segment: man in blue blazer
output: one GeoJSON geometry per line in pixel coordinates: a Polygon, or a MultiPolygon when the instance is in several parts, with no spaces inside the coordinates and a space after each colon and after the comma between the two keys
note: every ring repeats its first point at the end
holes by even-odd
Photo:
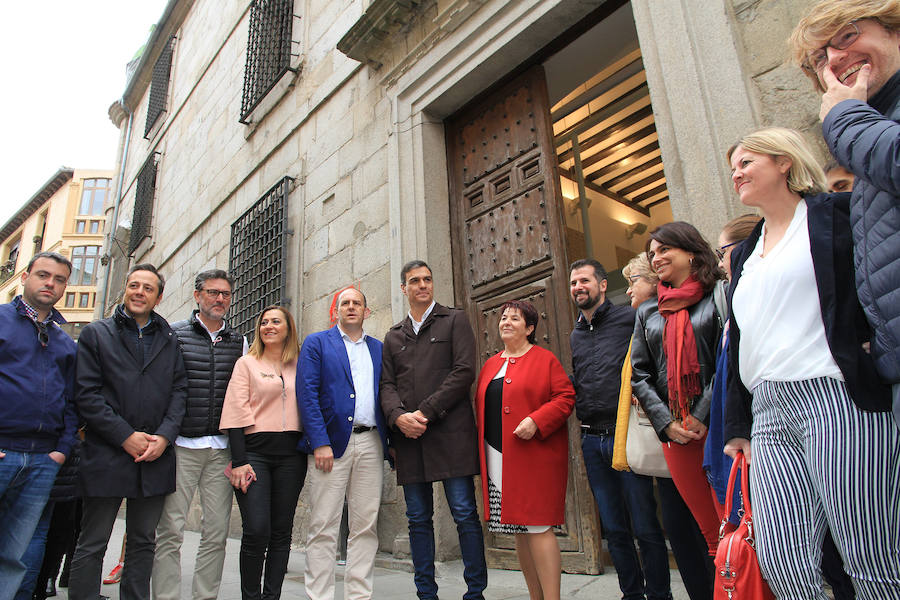
{"type": "Polygon", "coordinates": [[[387,454],[386,429],[378,398],[383,343],[365,334],[362,324],[369,313],[363,293],[355,288],[347,288],[337,297],[338,324],[330,329],[309,335],[303,343],[297,369],[296,389],[304,432],[304,448],[313,454],[309,457],[310,518],[307,544],[305,587],[310,600],[334,600],[335,568],[338,536],[345,494],[349,505],[349,537],[344,585],[344,598],[367,599],[372,597],[374,560],[378,545],[376,526],[380,504],[383,476],[383,462],[387,454]]]}

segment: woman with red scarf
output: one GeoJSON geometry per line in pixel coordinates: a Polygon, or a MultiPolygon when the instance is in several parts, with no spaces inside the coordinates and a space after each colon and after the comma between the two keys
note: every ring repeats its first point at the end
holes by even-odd
{"type": "Polygon", "coordinates": [[[633,370],[632,379],[633,391],[649,417],[663,445],[663,452],[674,483],[698,524],[707,543],[709,555],[715,556],[718,540],[718,529],[723,509],[709,483],[702,464],[716,360],[716,351],[724,319],[716,308],[713,291],[723,277],[715,254],[696,228],[686,222],[671,222],[651,232],[647,248],[651,266],[659,277],[657,302],[644,302],[637,312],[632,354],[633,370]]]}

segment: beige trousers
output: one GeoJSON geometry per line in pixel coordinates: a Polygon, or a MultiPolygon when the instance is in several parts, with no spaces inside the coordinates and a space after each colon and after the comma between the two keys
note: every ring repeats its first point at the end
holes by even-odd
{"type": "Polygon", "coordinates": [[[181,548],[186,517],[195,493],[199,490],[202,512],[201,540],[198,549],[192,586],[193,600],[214,600],[217,596],[222,576],[226,544],[233,499],[233,489],[223,471],[231,459],[230,449],[195,449],[176,447],[177,466],[176,477],[176,491],[166,497],[164,508],[156,532],[156,548],[152,576],[152,595],[154,600],[179,600],[181,596],[181,548]]]}
{"type": "Polygon", "coordinates": [[[369,600],[373,594],[374,559],[379,545],[376,528],[381,498],[383,475],[383,450],[380,437],[376,430],[357,434],[351,434],[347,449],[342,457],[335,460],[333,469],[329,474],[316,470],[314,456],[308,458],[308,486],[310,490],[310,518],[306,551],[305,587],[309,600],[333,600],[335,593],[335,566],[339,531],[345,495],[348,503],[349,531],[346,568],[344,578],[344,600],[369,600]]]}

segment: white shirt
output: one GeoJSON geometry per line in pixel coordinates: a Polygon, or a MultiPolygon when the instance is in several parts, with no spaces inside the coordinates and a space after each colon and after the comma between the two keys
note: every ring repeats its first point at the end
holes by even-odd
{"type": "Polygon", "coordinates": [[[412,324],[413,330],[417,336],[422,325],[431,313],[436,303],[433,299],[430,305],[423,315],[422,320],[417,322],[410,311],[408,314],[412,324]]]}
{"type": "MultiPolygon", "coordinates": [[[[194,449],[204,449],[208,448],[217,449],[223,449],[228,447],[228,439],[226,435],[210,435],[208,436],[190,437],[178,436],[174,442],[177,446],[194,449]]],[[[205,323],[198,316],[197,320],[210,336],[213,345],[218,341],[219,334],[224,330],[225,326],[224,320],[222,326],[214,332],[209,330],[205,323]]],[[[249,349],[248,341],[244,335],[243,340],[243,354],[247,353],[249,349]]]]}
{"type": "Polygon", "coordinates": [[[801,200],[782,239],[763,257],[766,227],[746,262],[733,297],[733,317],[740,328],[740,376],[747,389],[752,390],[763,381],[797,381],[821,377],[829,377],[843,381],[843,376],[835,361],[827,344],[810,248],[806,202],[801,200]]]}
{"type": "Polygon", "coordinates": [[[354,342],[338,325],[338,330],[343,340],[347,352],[354,389],[355,403],[355,414],[353,422],[354,426],[376,426],[375,414],[374,369],[364,331],[360,339],[354,342]]]}

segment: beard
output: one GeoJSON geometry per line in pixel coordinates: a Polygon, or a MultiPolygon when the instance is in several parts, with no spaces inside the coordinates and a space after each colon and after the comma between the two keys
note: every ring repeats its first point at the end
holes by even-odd
{"type": "Polygon", "coordinates": [[[594,308],[599,302],[599,297],[593,297],[589,294],[585,294],[573,299],[578,309],[582,310],[586,310],[594,308]]]}

